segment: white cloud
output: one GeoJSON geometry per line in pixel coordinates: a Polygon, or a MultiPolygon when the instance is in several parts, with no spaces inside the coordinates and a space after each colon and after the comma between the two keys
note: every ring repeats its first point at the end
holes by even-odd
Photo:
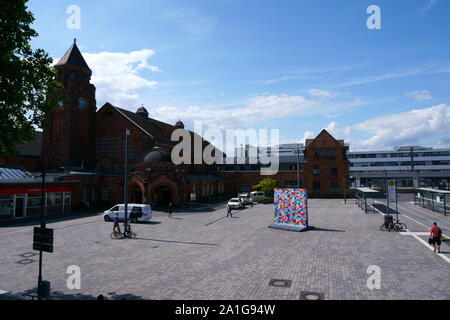
{"type": "Polygon", "coordinates": [[[203,121],[205,126],[219,128],[220,130],[245,128],[254,123],[276,118],[280,118],[303,111],[310,110],[319,105],[319,101],[310,100],[302,96],[295,96],[282,94],[280,95],[269,95],[250,97],[243,101],[243,105],[239,107],[225,108],[210,107],[190,106],[186,108],[169,106],[163,106],[155,109],[151,112],[153,117],[166,121],[171,123],[181,117],[182,121],[186,123],[193,123],[194,119],[203,121]]]}
{"type": "Polygon", "coordinates": [[[411,97],[415,99],[419,102],[421,102],[425,100],[431,100],[432,98],[432,97],[429,90],[419,90],[415,91],[407,92],[406,95],[407,97],[411,97]]]}
{"type": "Polygon", "coordinates": [[[318,97],[328,97],[333,96],[331,95],[333,94],[326,90],[316,89],[312,89],[308,90],[308,92],[311,96],[318,97]]]}
{"type": "Polygon", "coordinates": [[[438,1],[439,0],[427,0],[427,2],[424,7],[422,7],[420,11],[421,15],[425,15],[438,1]]]}
{"type": "Polygon", "coordinates": [[[155,88],[157,81],[146,79],[140,72],[146,69],[156,73],[161,71],[158,67],[148,64],[148,59],[154,55],[154,50],[143,49],[126,53],[114,52],[82,53],[87,63],[93,72],[91,81],[96,87],[96,93],[97,105],[102,106],[105,102],[109,102],[120,107],[125,107],[136,106],[141,102],[139,98],[138,90],[155,88]]]}
{"type": "Polygon", "coordinates": [[[353,125],[350,129],[346,128],[347,133],[363,132],[372,136],[364,140],[355,140],[351,139],[350,148],[353,150],[369,150],[391,148],[398,145],[416,145],[421,144],[427,146],[444,146],[450,144],[450,107],[445,104],[441,104],[428,108],[409,111],[375,118],[353,125]]]}
{"type": "Polygon", "coordinates": [[[313,132],[311,131],[305,131],[304,134],[304,136],[302,140],[303,140],[302,143],[306,144],[306,139],[311,139],[315,138],[315,136],[313,132]]]}
{"type": "Polygon", "coordinates": [[[344,87],[348,86],[359,85],[386,80],[427,75],[441,74],[450,72],[450,68],[448,64],[449,63],[437,65],[435,64],[430,64],[418,67],[401,70],[396,70],[392,71],[382,74],[365,76],[351,79],[342,82],[337,84],[337,87],[344,87]]]}

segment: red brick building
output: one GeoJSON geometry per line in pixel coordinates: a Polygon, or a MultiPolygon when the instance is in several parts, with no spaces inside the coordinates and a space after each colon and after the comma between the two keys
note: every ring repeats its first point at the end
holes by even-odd
{"type": "MultiPolygon", "coordinates": [[[[130,131],[130,138],[128,150],[129,168],[128,187],[128,198],[130,202],[151,203],[155,206],[167,206],[170,201],[176,205],[186,201],[208,201],[212,197],[249,190],[265,177],[260,175],[258,166],[233,166],[218,164],[208,165],[204,163],[175,165],[171,159],[171,152],[176,143],[170,139],[175,129],[185,129],[181,120],[172,125],[150,118],[148,112],[143,106],[134,112],[106,103],[97,111],[94,85],[90,83],[92,72],[82,56],[74,40],[73,44],[55,66],[58,71],[58,79],[64,86],[63,91],[66,97],[62,110],[54,111],[51,116],[49,129],[37,134],[37,139],[28,145],[18,146],[20,156],[0,159],[0,166],[7,166],[39,172],[43,163],[51,181],[70,182],[71,207],[79,207],[84,204],[119,203],[124,202],[124,182],[125,134],[127,127],[130,131]]],[[[301,162],[301,185],[307,188],[312,196],[335,196],[343,194],[342,178],[348,178],[348,163],[346,159],[344,142],[335,140],[325,129],[315,139],[306,141],[305,155],[301,162]]],[[[290,163],[288,167],[283,167],[274,177],[281,186],[296,186],[296,169],[290,163]]],[[[194,163],[194,137],[200,139],[203,150],[209,143],[191,131],[185,130],[191,138],[191,163],[194,163]]]]}

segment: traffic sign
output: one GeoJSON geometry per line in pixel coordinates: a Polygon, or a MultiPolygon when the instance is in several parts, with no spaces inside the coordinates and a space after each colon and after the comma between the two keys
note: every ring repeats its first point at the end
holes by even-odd
{"type": "Polygon", "coordinates": [[[390,202],[395,202],[396,200],[396,181],[394,179],[390,179],[388,182],[388,198],[390,202]]]}
{"type": "Polygon", "coordinates": [[[53,252],[53,245],[46,244],[42,243],[33,243],[33,250],[35,250],[40,251],[40,250],[51,253],[53,252]]]}
{"type": "Polygon", "coordinates": [[[33,250],[36,250],[48,252],[53,252],[53,229],[43,228],[39,227],[35,227],[34,229],[33,240],[33,250]]]}

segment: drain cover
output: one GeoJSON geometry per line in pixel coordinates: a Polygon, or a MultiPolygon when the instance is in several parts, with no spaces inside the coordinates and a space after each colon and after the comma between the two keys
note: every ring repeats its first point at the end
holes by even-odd
{"type": "Polygon", "coordinates": [[[292,281],[293,280],[276,279],[271,279],[269,282],[269,286],[280,287],[290,288],[292,281]]]}
{"type": "Polygon", "coordinates": [[[300,295],[300,300],[308,300],[312,301],[317,300],[324,300],[324,295],[323,293],[313,292],[306,292],[302,291],[300,295]]]}
{"type": "Polygon", "coordinates": [[[16,263],[25,265],[28,264],[32,263],[35,261],[32,259],[23,259],[21,260],[16,262],[16,263]]]}
{"type": "Polygon", "coordinates": [[[29,252],[21,254],[19,256],[26,258],[32,257],[36,255],[37,255],[37,253],[29,252]]]}

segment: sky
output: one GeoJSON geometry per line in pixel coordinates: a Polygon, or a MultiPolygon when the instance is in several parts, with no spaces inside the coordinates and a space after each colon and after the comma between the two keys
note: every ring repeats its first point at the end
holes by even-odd
{"type": "Polygon", "coordinates": [[[205,128],[217,128],[221,130],[278,129],[281,143],[304,142],[304,138],[312,138],[325,128],[335,137],[349,143],[351,151],[391,149],[400,145],[417,145],[439,148],[450,148],[450,18],[450,1],[444,0],[264,0],[240,0],[140,1],[98,0],[94,1],[32,0],[27,3],[35,18],[33,27],[40,35],[32,40],[32,48],[44,48],[57,62],[72,44],[74,38],[93,73],[91,81],[96,87],[97,109],[109,102],[119,107],[133,111],[143,105],[151,117],[172,124],[181,119],[187,128],[192,130],[194,120],[202,120],[205,128]],[[374,11],[366,11],[371,4],[379,7],[380,29],[368,29],[368,21],[372,22],[374,11]],[[77,6],[80,10],[78,26],[70,6],[77,6]]]}

